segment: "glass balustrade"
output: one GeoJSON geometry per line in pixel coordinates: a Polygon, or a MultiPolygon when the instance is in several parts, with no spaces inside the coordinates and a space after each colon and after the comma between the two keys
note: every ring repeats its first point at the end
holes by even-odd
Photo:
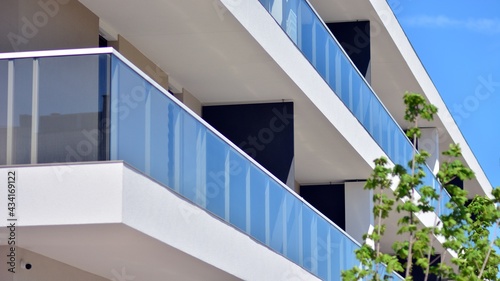
{"type": "MultiPolygon", "coordinates": [[[[393,163],[406,166],[407,162],[411,159],[414,148],[400,127],[388,112],[364,78],[353,64],[345,52],[307,0],[258,0],[277,22],[292,41],[336,94],[343,102],[384,151],[393,163]]],[[[441,187],[427,166],[423,168],[427,176],[423,184],[433,186],[442,196],[441,203],[443,207],[451,198],[445,189],[440,193],[441,187]]],[[[438,200],[431,202],[434,208],[442,213],[449,211],[442,207],[438,208],[438,200]]]]}
{"type": "MultiPolygon", "coordinates": [[[[122,160],[156,180],[180,195],[324,280],[340,280],[341,271],[358,265],[354,252],[360,246],[343,231],[304,201],[248,156],[241,151],[137,69],[119,54],[108,48],[102,49],[89,49],[87,54],[81,50],[76,54],[58,55],[55,51],[46,56],[0,59],[0,121],[0,153],[0,164],[15,164],[122,160]]],[[[403,280],[397,275],[393,274],[395,280],[403,280]]]]}

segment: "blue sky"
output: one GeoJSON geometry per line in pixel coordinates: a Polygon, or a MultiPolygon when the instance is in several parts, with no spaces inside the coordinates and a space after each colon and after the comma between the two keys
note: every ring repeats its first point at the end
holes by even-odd
{"type": "Polygon", "coordinates": [[[388,0],[405,32],[452,114],[488,177],[493,186],[500,186],[500,4],[500,0],[483,0],[479,1],[465,0],[458,1],[442,0],[438,1],[422,0],[388,0]]]}

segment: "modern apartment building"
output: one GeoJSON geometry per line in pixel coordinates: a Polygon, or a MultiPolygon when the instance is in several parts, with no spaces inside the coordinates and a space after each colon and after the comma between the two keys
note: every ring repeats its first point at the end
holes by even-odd
{"type": "MultiPolygon", "coordinates": [[[[426,184],[440,188],[435,178],[441,152],[451,143],[460,143],[465,164],[476,172],[476,180],[460,184],[472,194],[490,194],[491,186],[403,31],[386,0],[4,0],[0,2],[0,210],[0,280],[17,280],[340,280],[340,272],[357,265],[354,252],[372,223],[370,193],[362,189],[377,157],[385,156],[394,164],[407,162],[415,149],[406,137],[402,97],[406,90],[421,93],[440,110],[433,122],[421,124],[423,133],[418,145],[434,154],[428,162],[426,184]]],[[[398,238],[391,230],[383,242],[383,251],[391,252],[389,245],[398,238]]],[[[419,216],[422,226],[434,223],[434,216],[419,216]]],[[[444,193],[442,202],[437,212],[443,212],[448,195],[444,193]]],[[[388,221],[390,228],[395,228],[396,221],[388,221]]]]}

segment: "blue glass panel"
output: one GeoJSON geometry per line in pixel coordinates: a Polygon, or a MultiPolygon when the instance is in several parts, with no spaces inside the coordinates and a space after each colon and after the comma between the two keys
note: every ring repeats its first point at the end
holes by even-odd
{"type": "MultiPolygon", "coordinates": [[[[406,136],[406,134],[402,132],[401,134],[402,138],[402,142],[404,142],[404,156],[406,160],[406,162],[409,162],[412,158],[412,156],[415,150],[412,144],[411,144],[406,136]]],[[[430,186],[430,183],[429,184],[430,186]]]]}
{"type": "Polygon", "coordinates": [[[184,111],[180,109],[181,108],[172,101],[170,99],[167,106],[168,110],[167,118],[168,129],[167,133],[168,141],[165,145],[167,148],[168,153],[168,157],[165,161],[168,168],[168,179],[167,186],[179,192],[181,188],[181,166],[182,162],[181,157],[181,149],[183,141],[181,130],[182,118],[184,111]]]}
{"type": "Polygon", "coordinates": [[[410,167],[410,165],[408,165],[410,161],[414,151],[408,144],[407,138],[406,138],[405,134],[400,134],[400,146],[402,149],[401,153],[402,157],[404,160],[404,162],[409,169],[410,167]]]}
{"type": "Polygon", "coordinates": [[[367,113],[363,111],[365,110],[365,108],[363,108],[364,100],[365,94],[366,96],[367,89],[366,85],[358,80],[353,79],[355,80],[352,80],[352,98],[351,103],[349,107],[351,111],[359,121],[363,120],[363,116],[367,113]]]}
{"type": "Polygon", "coordinates": [[[329,261],[329,256],[333,254],[330,243],[329,234],[330,223],[328,223],[322,218],[318,216],[317,225],[317,273],[323,280],[327,280],[329,275],[328,273],[330,265],[328,261],[329,261]]]}
{"type": "Polygon", "coordinates": [[[340,71],[341,69],[340,76],[341,84],[336,93],[344,103],[345,104],[349,103],[348,102],[349,93],[352,87],[352,67],[348,61],[344,56],[340,56],[340,71]]]}
{"type": "MultiPolygon", "coordinates": [[[[106,67],[100,73],[100,66],[101,60],[99,55],[88,55],[86,56],[52,57],[40,58],[38,62],[39,77],[38,100],[38,150],[37,157],[38,163],[68,162],[95,161],[104,159],[103,153],[106,147],[102,145],[105,141],[103,137],[107,128],[101,128],[99,124],[104,121],[99,119],[103,117],[102,99],[106,96],[106,92],[100,93],[100,76],[108,77],[106,67]]],[[[106,65],[107,55],[102,55],[104,59],[104,65],[106,65]]]]}
{"type": "Polygon", "coordinates": [[[250,183],[250,177],[249,172],[250,164],[248,160],[231,148],[229,155],[229,178],[230,176],[229,184],[229,222],[242,230],[246,230],[247,224],[246,225],[247,199],[247,191],[249,191],[250,183]]]}
{"type": "Polygon", "coordinates": [[[405,167],[407,166],[403,160],[403,158],[401,155],[401,145],[400,138],[401,134],[396,130],[393,129],[391,133],[391,137],[393,141],[392,140],[393,145],[393,149],[394,153],[390,156],[390,158],[394,163],[403,165],[405,167]]]}
{"type": "Polygon", "coordinates": [[[250,182],[251,186],[250,191],[250,235],[265,244],[266,240],[266,220],[265,216],[266,208],[265,204],[266,190],[267,183],[269,179],[264,173],[255,166],[253,164],[250,168],[250,182]]]}
{"type": "Polygon", "coordinates": [[[288,192],[285,194],[286,206],[286,239],[286,256],[293,261],[298,264],[300,264],[302,248],[302,243],[301,236],[302,230],[301,225],[302,221],[301,212],[301,203],[295,196],[288,192]]]}
{"type": "Polygon", "coordinates": [[[381,106],[378,100],[379,99],[372,99],[371,114],[372,119],[370,130],[370,132],[375,141],[379,144],[381,143],[380,124],[380,116],[381,106]]]}
{"type": "Polygon", "coordinates": [[[355,115],[360,121],[362,118],[363,114],[366,114],[366,112],[360,113],[359,112],[361,109],[362,105],[364,101],[364,97],[368,91],[368,89],[362,80],[357,79],[353,79],[355,74],[353,73],[350,78],[349,82],[351,86],[349,90],[349,96],[347,105],[351,112],[355,113],[355,115]]]}
{"type": "Polygon", "coordinates": [[[220,180],[224,181],[224,178],[220,179],[220,175],[224,176],[224,168],[220,171],[209,170],[204,167],[213,160],[215,163],[221,157],[216,153],[208,153],[213,151],[206,148],[212,146],[214,150],[218,151],[217,148],[223,148],[221,141],[214,137],[210,138],[206,133],[207,129],[203,126],[192,116],[183,111],[181,113],[182,117],[180,127],[182,142],[180,145],[181,151],[181,171],[180,169],[181,176],[180,193],[193,202],[198,204],[205,200],[205,189],[207,198],[209,194],[208,187],[205,188],[205,179],[220,180]]]}
{"type": "Polygon", "coordinates": [[[303,226],[302,235],[303,256],[302,259],[302,266],[306,269],[314,273],[316,272],[316,254],[317,234],[316,219],[317,215],[308,207],[306,205],[302,205],[302,228],[303,226]]]}
{"type": "Polygon", "coordinates": [[[149,107],[151,112],[150,124],[148,143],[149,147],[148,154],[150,171],[150,175],[154,178],[167,186],[171,186],[169,167],[169,161],[171,161],[172,152],[168,150],[172,147],[171,141],[172,141],[169,135],[173,129],[170,113],[169,106],[171,102],[162,92],[154,88],[152,89],[149,97],[150,103],[149,107]]]}
{"type": "Polygon", "coordinates": [[[342,251],[344,250],[342,246],[345,236],[339,231],[333,228],[330,234],[330,248],[333,254],[330,259],[331,273],[332,276],[341,276],[341,272],[344,268],[345,260],[345,253],[342,251]]]}
{"type": "Polygon", "coordinates": [[[326,60],[327,36],[330,36],[324,28],[321,21],[317,18],[314,22],[313,30],[315,39],[313,43],[314,45],[314,49],[313,64],[320,75],[326,80],[326,68],[327,62],[326,60]]]}
{"type": "Polygon", "coordinates": [[[151,86],[139,75],[118,59],[113,59],[112,76],[114,80],[112,87],[112,103],[111,107],[115,114],[115,122],[111,121],[115,131],[115,143],[117,151],[116,159],[125,159],[127,163],[132,165],[141,171],[145,171],[145,167],[146,111],[146,100],[151,86]]]}
{"type": "Polygon", "coordinates": [[[359,248],[359,246],[357,245],[351,240],[344,235],[343,236],[341,240],[341,250],[340,254],[341,258],[341,262],[342,266],[341,265],[341,270],[347,270],[352,268],[355,266],[359,265],[359,261],[357,260],[355,255],[353,254],[355,250],[359,248]]]}
{"type": "Polygon", "coordinates": [[[313,28],[314,18],[313,12],[309,6],[302,2],[299,5],[299,31],[298,46],[306,58],[311,62],[313,58],[313,28]]]}
{"type": "Polygon", "coordinates": [[[298,24],[298,18],[299,0],[289,0],[284,3],[283,16],[283,29],[294,43],[297,44],[298,40],[299,31],[298,24]]]}
{"type": "Polygon", "coordinates": [[[370,133],[371,119],[371,115],[372,99],[374,99],[375,98],[370,95],[366,95],[367,92],[363,91],[363,96],[361,100],[361,111],[360,109],[359,115],[356,115],[364,126],[366,130],[370,133]]]}
{"type": "Polygon", "coordinates": [[[390,151],[389,134],[389,126],[388,128],[389,122],[389,118],[390,118],[386,112],[382,110],[381,115],[380,125],[381,127],[381,146],[384,151],[390,151]]]}
{"type": "Polygon", "coordinates": [[[229,172],[230,174],[229,147],[222,140],[209,131],[206,133],[206,154],[207,152],[206,161],[206,208],[221,218],[227,220],[226,216],[229,209],[229,203],[228,198],[226,198],[227,187],[229,187],[230,182],[229,172]]]}
{"type": "Polygon", "coordinates": [[[270,242],[269,246],[279,253],[284,253],[284,243],[286,232],[284,231],[285,209],[285,191],[283,187],[282,187],[273,180],[271,180],[269,184],[269,212],[270,242]]]}
{"type": "Polygon", "coordinates": [[[338,51],[338,47],[335,42],[331,38],[327,38],[327,45],[326,54],[327,52],[326,62],[327,66],[326,77],[325,79],[329,86],[336,92],[337,90],[336,74],[341,72],[336,69],[337,65],[338,57],[337,53],[338,51]]]}

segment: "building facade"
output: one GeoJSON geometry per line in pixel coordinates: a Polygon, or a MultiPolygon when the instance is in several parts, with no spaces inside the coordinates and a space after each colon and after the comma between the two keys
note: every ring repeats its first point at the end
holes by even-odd
{"type": "MultiPolygon", "coordinates": [[[[340,272],[357,265],[354,252],[373,223],[371,194],[362,188],[377,158],[385,155],[392,165],[407,163],[415,149],[405,135],[403,95],[406,91],[419,92],[440,109],[434,121],[421,124],[423,133],[417,145],[430,152],[425,183],[439,189],[436,177],[440,153],[452,143],[460,143],[465,164],[476,172],[476,180],[459,184],[472,195],[491,193],[490,184],[395,17],[399,5],[393,11],[385,0],[105,0],[4,0],[0,5],[0,178],[1,228],[0,232],[1,280],[340,280],[340,272]]],[[[388,222],[389,231],[381,247],[388,252],[395,239],[396,220],[388,222]]],[[[444,200],[433,202],[438,212],[446,212],[447,193],[442,194],[444,200]]],[[[422,225],[432,225],[435,215],[418,217],[422,225]]]]}

